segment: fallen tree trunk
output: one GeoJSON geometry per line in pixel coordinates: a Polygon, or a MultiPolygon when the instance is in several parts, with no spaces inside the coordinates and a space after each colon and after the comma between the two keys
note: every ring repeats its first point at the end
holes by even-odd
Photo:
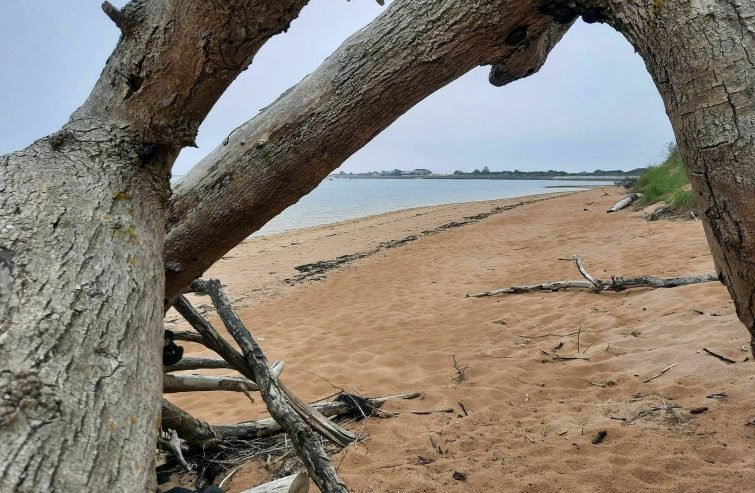
{"type": "Polygon", "coordinates": [[[619,211],[627,207],[639,198],[638,194],[633,192],[627,195],[607,210],[608,213],[615,212],[619,211]]]}
{"type": "Polygon", "coordinates": [[[244,491],[241,493],[307,493],[309,489],[309,477],[304,473],[291,475],[244,491]]]}
{"type": "Polygon", "coordinates": [[[201,1],[133,0],[119,10],[106,1],[102,6],[121,34],[87,100],[78,108],[59,131],[35,141],[26,149],[0,157],[0,389],[0,490],[17,492],[66,491],[154,492],[154,461],[162,368],[158,352],[163,318],[165,205],[171,193],[170,170],[182,147],[193,144],[199,125],[232,81],[247,68],[260,47],[271,37],[287,28],[307,0],[205,2],[201,1]]]}
{"type": "Polygon", "coordinates": [[[467,293],[466,297],[478,298],[506,294],[519,294],[523,293],[548,291],[552,292],[570,288],[590,289],[595,292],[612,291],[621,291],[631,288],[641,287],[662,288],[670,288],[687,285],[709,282],[718,281],[719,277],[714,273],[710,274],[686,276],[670,278],[660,278],[652,276],[622,277],[612,277],[610,281],[597,280],[587,272],[579,256],[575,256],[574,259],[579,271],[586,280],[574,280],[554,281],[532,285],[517,285],[474,294],[467,293]]]}

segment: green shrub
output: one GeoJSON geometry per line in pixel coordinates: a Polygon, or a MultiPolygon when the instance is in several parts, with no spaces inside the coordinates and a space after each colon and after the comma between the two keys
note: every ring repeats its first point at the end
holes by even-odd
{"type": "Polygon", "coordinates": [[[681,189],[673,192],[670,197],[665,200],[670,205],[674,206],[678,211],[686,211],[694,209],[695,205],[695,200],[693,190],[681,189]]]}
{"type": "Polygon", "coordinates": [[[691,190],[686,189],[689,183],[686,169],[676,146],[670,145],[668,154],[663,163],[659,165],[650,167],[638,178],[636,189],[643,194],[640,204],[647,205],[663,201],[680,209],[687,210],[694,208],[694,196],[691,190]]]}

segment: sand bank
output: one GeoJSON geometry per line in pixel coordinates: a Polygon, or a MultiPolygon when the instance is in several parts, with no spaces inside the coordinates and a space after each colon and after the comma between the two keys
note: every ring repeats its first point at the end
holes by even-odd
{"type": "MultiPolygon", "coordinates": [[[[456,414],[406,415],[367,423],[368,442],[349,448],[339,470],[354,492],[657,491],[661,492],[750,491],[755,483],[755,426],[744,425],[755,416],[755,362],[745,362],[748,335],[737,319],[724,286],[714,283],[662,290],[638,289],[620,293],[564,292],[475,299],[463,295],[504,286],[578,277],[572,263],[557,260],[578,253],[594,276],[639,275],[673,276],[714,271],[700,222],[646,222],[638,212],[604,213],[622,192],[610,188],[608,197],[600,190],[409,210],[251,240],[234,249],[207,274],[222,279],[238,310],[271,359],[284,359],[288,367],[281,378],[303,398],[313,400],[333,393],[333,385],[370,396],[423,390],[425,400],[387,405],[393,411],[455,407],[456,414]],[[577,331],[585,360],[552,361],[553,348],[562,343],[561,354],[577,354],[577,331]],[[702,352],[705,347],[738,361],[729,365],[702,352]],[[464,382],[456,382],[452,356],[466,369],[464,382]],[[590,442],[600,429],[609,432],[600,446],[590,442]],[[657,379],[642,383],[670,365],[676,365],[657,379]],[[465,473],[466,481],[453,480],[454,471],[465,473]],[[707,413],[689,414],[695,407],[708,407],[707,413]]],[[[262,417],[265,408],[234,393],[210,395],[184,394],[171,399],[210,422],[229,423],[262,417]]],[[[230,491],[239,491],[265,476],[263,466],[251,465],[234,478],[230,491]]]]}

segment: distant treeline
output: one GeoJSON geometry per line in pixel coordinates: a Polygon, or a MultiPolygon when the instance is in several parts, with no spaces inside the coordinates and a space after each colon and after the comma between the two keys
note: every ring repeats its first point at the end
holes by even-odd
{"type": "Polygon", "coordinates": [[[638,168],[627,171],[621,170],[601,170],[577,172],[570,172],[553,170],[541,171],[523,171],[517,170],[491,171],[487,166],[480,169],[476,169],[472,172],[456,171],[452,174],[437,174],[425,169],[421,169],[410,171],[395,170],[387,171],[376,171],[364,173],[348,173],[342,172],[330,176],[345,178],[412,178],[435,179],[565,179],[606,179],[610,180],[631,177],[637,177],[644,172],[646,168],[638,168]]]}
{"type": "Polygon", "coordinates": [[[629,171],[619,170],[597,170],[589,172],[585,171],[579,172],[570,172],[554,170],[540,171],[522,171],[518,170],[490,171],[487,166],[481,169],[476,169],[471,172],[466,172],[458,170],[453,173],[454,176],[470,176],[479,177],[480,175],[489,176],[496,176],[518,178],[567,177],[612,177],[639,176],[646,168],[637,168],[629,171]]]}

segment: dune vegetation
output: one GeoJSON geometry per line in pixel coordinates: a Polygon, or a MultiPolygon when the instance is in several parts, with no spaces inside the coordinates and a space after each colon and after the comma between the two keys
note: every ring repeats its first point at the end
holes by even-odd
{"type": "Polygon", "coordinates": [[[686,168],[676,145],[672,143],[664,160],[660,164],[648,167],[638,178],[635,189],[643,194],[640,200],[640,205],[649,205],[663,201],[680,213],[686,212],[695,208],[695,199],[689,181],[686,168]]]}

